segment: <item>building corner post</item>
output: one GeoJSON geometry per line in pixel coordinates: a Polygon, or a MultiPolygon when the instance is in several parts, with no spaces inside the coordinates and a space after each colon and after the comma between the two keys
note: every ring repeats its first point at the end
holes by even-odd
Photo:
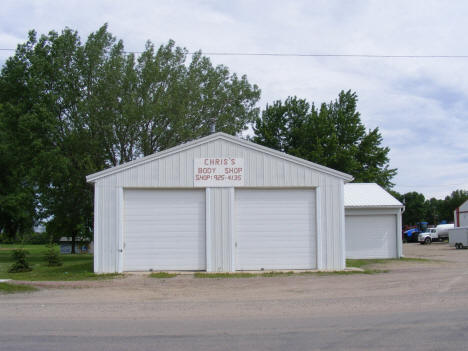
{"type": "Polygon", "coordinates": [[[206,237],[205,250],[206,262],[206,272],[213,272],[212,265],[212,234],[211,211],[211,188],[206,188],[205,192],[206,196],[205,205],[205,215],[206,237]]]}
{"type": "Polygon", "coordinates": [[[316,202],[315,206],[316,210],[316,250],[317,266],[317,270],[323,270],[323,257],[322,252],[323,248],[322,243],[322,235],[321,212],[321,207],[322,203],[321,198],[321,188],[322,187],[318,186],[315,191],[316,197],[316,202]]]}
{"type": "Polygon", "coordinates": [[[116,271],[119,273],[123,273],[123,264],[125,244],[124,243],[124,194],[123,187],[120,187],[117,189],[118,193],[118,232],[118,241],[117,250],[118,250],[116,271]]]}
{"type": "Polygon", "coordinates": [[[345,217],[344,196],[344,182],[342,179],[340,182],[340,233],[341,255],[340,269],[342,270],[346,269],[346,248],[345,217]]]}

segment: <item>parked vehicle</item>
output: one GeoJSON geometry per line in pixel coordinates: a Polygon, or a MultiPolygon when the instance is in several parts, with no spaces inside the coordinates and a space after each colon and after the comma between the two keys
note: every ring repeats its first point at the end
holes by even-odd
{"type": "Polygon", "coordinates": [[[426,222],[419,222],[415,224],[417,225],[411,226],[405,225],[403,228],[403,232],[402,239],[403,237],[403,242],[417,242],[418,240],[418,235],[421,233],[426,231],[428,223],[426,222]]]}
{"type": "Polygon", "coordinates": [[[440,224],[436,226],[437,232],[439,239],[448,239],[449,235],[448,232],[449,230],[454,228],[454,224],[440,224]]]}
{"type": "Polygon", "coordinates": [[[424,232],[419,234],[418,237],[418,242],[421,244],[430,244],[434,241],[439,241],[440,239],[438,236],[437,229],[435,228],[429,228],[424,232]]]}
{"type": "Polygon", "coordinates": [[[459,228],[450,229],[449,232],[449,245],[458,249],[468,248],[468,227],[457,227],[459,228]]]}

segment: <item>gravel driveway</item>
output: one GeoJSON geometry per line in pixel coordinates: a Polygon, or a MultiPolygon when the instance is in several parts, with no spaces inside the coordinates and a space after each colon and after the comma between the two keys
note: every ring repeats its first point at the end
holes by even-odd
{"type": "Polygon", "coordinates": [[[106,281],[94,281],[63,284],[61,288],[44,282],[40,291],[30,294],[0,295],[0,340],[3,350],[80,350],[86,348],[97,350],[286,350],[408,350],[454,350],[465,349],[468,332],[468,250],[456,250],[443,243],[428,245],[404,244],[404,256],[426,258],[432,261],[393,261],[374,267],[390,272],[370,275],[331,275],[327,276],[307,275],[226,279],[197,279],[190,275],[182,275],[169,279],[153,279],[141,274],[128,275],[123,278],[106,281]]]}

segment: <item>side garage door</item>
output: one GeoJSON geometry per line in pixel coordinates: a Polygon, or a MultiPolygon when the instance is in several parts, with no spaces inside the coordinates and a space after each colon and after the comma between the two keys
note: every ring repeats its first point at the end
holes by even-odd
{"type": "Polygon", "coordinates": [[[237,270],[284,269],[311,269],[316,267],[315,190],[303,189],[270,189],[266,190],[240,189],[236,191],[236,220],[237,270]]]}
{"type": "Polygon", "coordinates": [[[205,195],[203,191],[193,190],[124,190],[124,271],[157,270],[204,270],[206,266],[205,243],[205,195]]]}
{"type": "Polygon", "coordinates": [[[345,219],[346,253],[346,258],[395,258],[397,254],[396,229],[396,215],[347,215],[345,219]]]}

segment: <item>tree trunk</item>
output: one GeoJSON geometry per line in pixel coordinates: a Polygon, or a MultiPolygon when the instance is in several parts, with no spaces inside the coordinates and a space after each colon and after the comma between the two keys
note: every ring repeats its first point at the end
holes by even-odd
{"type": "Polygon", "coordinates": [[[13,242],[18,239],[17,238],[18,230],[18,226],[13,223],[7,223],[9,224],[5,225],[4,230],[7,238],[11,240],[13,242]]]}
{"type": "Polygon", "coordinates": [[[72,241],[71,254],[75,254],[76,252],[75,248],[76,244],[76,235],[74,232],[72,235],[72,241]]]}

